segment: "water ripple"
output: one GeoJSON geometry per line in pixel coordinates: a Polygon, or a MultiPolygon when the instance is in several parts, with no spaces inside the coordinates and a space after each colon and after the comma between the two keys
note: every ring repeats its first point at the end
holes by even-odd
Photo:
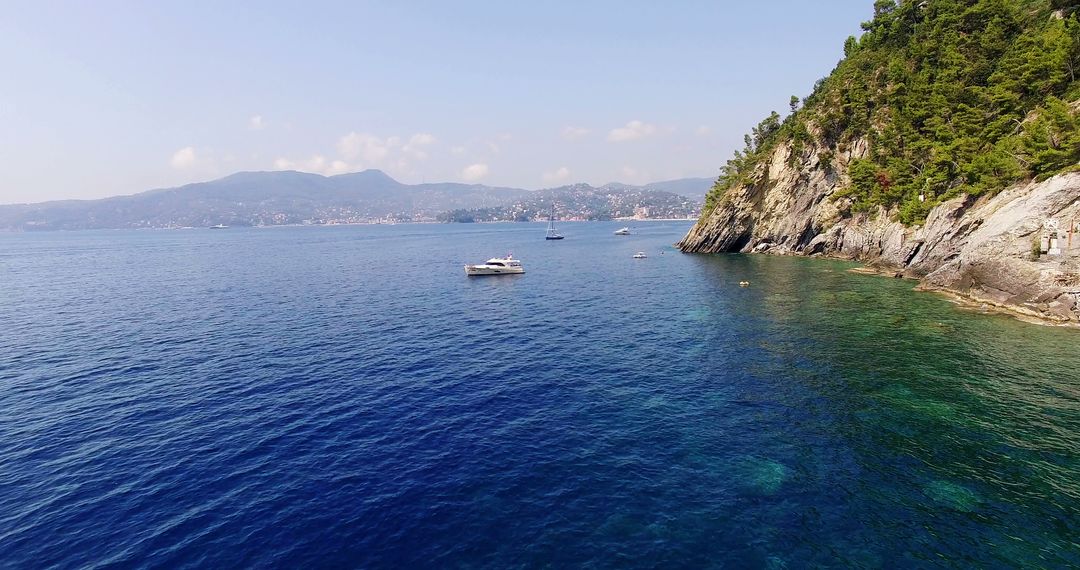
{"type": "Polygon", "coordinates": [[[938,296],[912,292],[908,282],[848,274],[845,264],[789,258],[679,255],[670,247],[687,225],[650,222],[627,238],[613,239],[611,224],[566,224],[563,244],[537,240],[544,228],[530,225],[349,227],[189,232],[89,232],[3,236],[0,251],[5,296],[0,323],[0,562],[15,567],[715,567],[1063,567],[1080,565],[1080,392],[1076,333],[960,311],[938,296]],[[502,279],[467,279],[460,265],[509,250],[525,260],[529,274],[502,279]]]}

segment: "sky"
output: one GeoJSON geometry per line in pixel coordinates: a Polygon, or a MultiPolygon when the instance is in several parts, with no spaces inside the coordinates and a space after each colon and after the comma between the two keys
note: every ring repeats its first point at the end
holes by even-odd
{"type": "Polygon", "coordinates": [[[406,183],[453,181],[532,189],[581,182],[597,185],[615,181],[636,184],[687,177],[715,177],[749,130],[771,111],[786,112],[790,95],[805,96],[841,59],[843,42],[873,12],[871,0],[676,1],[476,2],[471,1],[333,2],[0,2],[0,203],[97,198],[214,179],[239,171],[300,170],[328,175],[377,168],[406,183]]]}

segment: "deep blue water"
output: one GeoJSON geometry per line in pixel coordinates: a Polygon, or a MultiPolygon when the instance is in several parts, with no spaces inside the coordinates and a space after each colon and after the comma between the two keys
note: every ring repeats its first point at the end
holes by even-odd
{"type": "Polygon", "coordinates": [[[25,234],[0,236],[0,565],[11,567],[470,567],[493,568],[578,567],[800,568],[811,567],[1063,567],[1080,565],[1080,331],[1042,327],[960,309],[939,296],[911,291],[913,282],[850,274],[846,263],[760,256],[689,256],[670,248],[689,223],[638,223],[632,236],[614,237],[615,223],[561,224],[564,242],[543,241],[544,224],[390,226],[25,234]],[[511,251],[527,266],[523,276],[466,279],[461,266],[511,251]]]}

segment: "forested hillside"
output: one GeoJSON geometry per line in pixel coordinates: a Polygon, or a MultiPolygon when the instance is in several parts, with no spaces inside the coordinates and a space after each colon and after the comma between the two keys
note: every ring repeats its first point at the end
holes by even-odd
{"type": "Polygon", "coordinates": [[[1079,0],[876,0],[871,20],[862,24],[863,35],[845,40],[845,57],[829,76],[819,81],[803,101],[793,95],[786,119],[774,112],[745,137],[745,148],[728,161],[707,197],[703,220],[733,187],[761,184],[762,165],[782,143],[790,148],[788,163],[805,162],[815,148],[821,168],[843,180],[843,188],[830,196],[845,216],[883,206],[905,224],[920,223],[934,206],[954,196],[992,194],[1017,181],[1042,178],[1075,168],[1080,157],[1080,135],[1077,131],[1080,63],[1079,0]],[[839,155],[855,156],[850,162],[833,160],[839,155]],[[851,153],[852,145],[860,145],[861,152],[851,153]]]}

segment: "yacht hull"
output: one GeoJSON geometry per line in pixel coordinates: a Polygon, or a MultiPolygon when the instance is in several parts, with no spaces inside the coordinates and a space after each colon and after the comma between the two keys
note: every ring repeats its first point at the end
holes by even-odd
{"type": "Polygon", "coordinates": [[[501,268],[481,267],[466,265],[465,270],[466,275],[471,276],[481,276],[504,275],[523,274],[525,269],[518,267],[505,267],[501,268]]]}

